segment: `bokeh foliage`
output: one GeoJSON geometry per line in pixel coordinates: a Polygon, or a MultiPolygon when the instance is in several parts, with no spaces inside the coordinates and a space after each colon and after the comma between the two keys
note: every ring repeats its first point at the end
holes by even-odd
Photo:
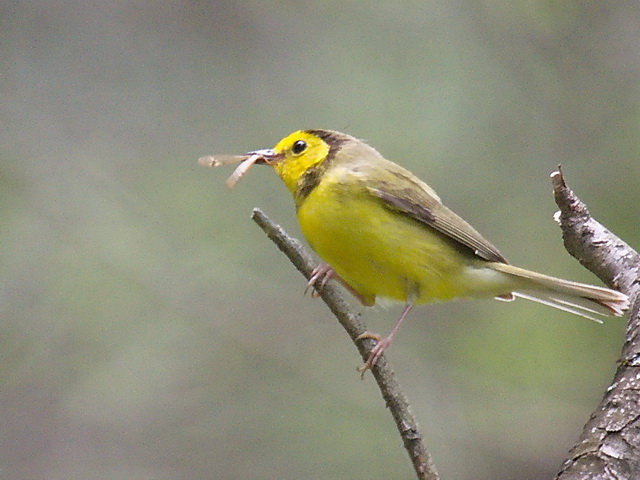
{"type": "MultiPolygon", "coordinates": [[[[0,472],[12,479],[411,478],[411,469],[371,379],[361,383],[354,369],[361,361],[321,302],[302,296],[303,280],[248,219],[252,206],[259,206],[297,235],[292,202],[272,172],[257,167],[230,193],[222,185],[229,172],[199,169],[195,159],[209,153],[237,153],[270,146],[293,129],[318,127],[342,130],[364,139],[429,182],[450,205],[489,237],[515,264],[578,280],[596,281],[563,251],[547,175],[561,162],[570,183],[597,217],[633,245],[638,245],[639,194],[640,6],[637,2],[555,1],[356,1],[72,2],[4,2],[0,4],[0,275],[0,413],[0,472]]],[[[444,478],[550,479],[602,394],[613,372],[624,329],[621,319],[598,325],[535,305],[476,301],[417,308],[389,352],[444,478]]],[[[386,333],[399,310],[365,311],[370,328],[386,333]]]]}

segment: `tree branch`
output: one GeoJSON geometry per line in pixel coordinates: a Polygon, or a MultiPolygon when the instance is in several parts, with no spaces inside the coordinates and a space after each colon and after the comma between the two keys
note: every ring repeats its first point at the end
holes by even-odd
{"type": "MultiPolygon", "coordinates": [[[[438,480],[439,478],[429,454],[423,441],[423,436],[413,415],[407,400],[392,372],[383,353],[374,366],[372,371],[381,393],[392,415],[419,480],[438,480]]],[[[320,296],[352,339],[364,361],[368,358],[375,343],[372,339],[357,340],[358,336],[367,330],[358,315],[349,311],[347,304],[336,287],[330,282],[320,291],[320,296]]],[[[268,236],[289,259],[298,270],[308,279],[315,265],[315,261],[296,239],[291,238],[280,226],[273,223],[261,210],[256,208],[252,214],[252,218],[265,232],[268,236]]]]}
{"type": "Polygon", "coordinates": [[[570,452],[570,458],[565,461],[556,480],[631,479],[640,478],[640,315],[638,302],[640,257],[632,248],[591,217],[586,207],[566,185],[562,172],[560,168],[551,175],[556,203],[561,210],[555,216],[562,229],[565,247],[570,254],[607,284],[622,291],[630,296],[631,304],[624,344],[615,376],[602,401],[585,426],[578,443],[570,452]]]}

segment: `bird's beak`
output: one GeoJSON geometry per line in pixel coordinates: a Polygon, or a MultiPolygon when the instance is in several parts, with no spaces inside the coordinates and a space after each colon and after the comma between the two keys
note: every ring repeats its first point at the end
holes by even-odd
{"type": "Polygon", "coordinates": [[[273,149],[261,149],[253,151],[246,153],[247,156],[252,156],[256,155],[260,157],[254,162],[257,164],[261,164],[270,165],[280,159],[281,155],[276,154],[273,149]]]}

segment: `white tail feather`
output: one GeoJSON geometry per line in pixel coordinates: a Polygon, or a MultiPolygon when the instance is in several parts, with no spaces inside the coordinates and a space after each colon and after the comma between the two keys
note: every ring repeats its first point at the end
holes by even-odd
{"type": "Polygon", "coordinates": [[[623,293],[606,288],[561,279],[537,273],[502,263],[490,263],[490,269],[509,275],[514,281],[513,294],[518,297],[524,298],[565,311],[602,323],[597,316],[622,315],[629,305],[628,297],[623,293]]]}
{"type": "Polygon", "coordinates": [[[553,298],[543,298],[519,292],[514,292],[515,296],[536,302],[545,305],[567,312],[581,316],[599,323],[603,323],[603,320],[594,315],[608,316],[610,315],[609,311],[605,312],[591,310],[575,304],[568,304],[568,302],[563,302],[553,298]]]}

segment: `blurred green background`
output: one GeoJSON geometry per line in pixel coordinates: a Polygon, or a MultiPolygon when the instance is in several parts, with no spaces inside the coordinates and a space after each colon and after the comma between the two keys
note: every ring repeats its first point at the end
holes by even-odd
{"type": "MultiPolygon", "coordinates": [[[[430,183],[453,209],[470,221],[518,265],[581,281],[598,282],[563,250],[548,175],[561,162],[569,182],[600,220],[634,246],[640,244],[638,178],[640,174],[640,4],[636,1],[352,1],[72,2],[0,2],[0,359],[0,477],[10,479],[364,479],[413,478],[413,473],[394,426],[370,377],[361,382],[355,370],[362,361],[322,302],[303,296],[304,280],[248,217],[255,205],[298,236],[292,200],[273,172],[257,166],[230,192],[223,186],[233,168],[209,170],[196,166],[198,156],[272,147],[283,135],[300,128],[331,128],[359,136],[430,183]]],[[[602,325],[527,302],[464,301],[415,309],[388,353],[444,479],[551,479],[608,385],[623,338],[624,320],[612,319],[602,325]]],[[[363,311],[369,329],[386,334],[399,312],[399,307],[363,311]]]]}

